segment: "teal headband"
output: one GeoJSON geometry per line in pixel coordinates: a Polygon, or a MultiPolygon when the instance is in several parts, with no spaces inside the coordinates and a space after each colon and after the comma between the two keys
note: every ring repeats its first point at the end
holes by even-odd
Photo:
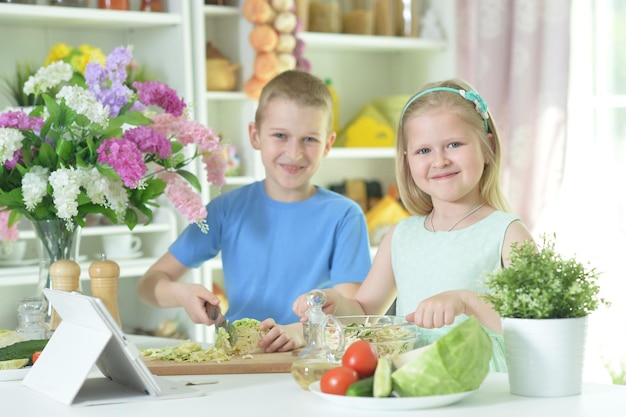
{"type": "Polygon", "coordinates": [[[402,110],[400,121],[402,120],[407,109],[414,101],[426,94],[439,91],[446,91],[458,94],[468,101],[474,103],[476,110],[483,120],[486,132],[488,133],[489,131],[488,121],[489,117],[487,104],[481,96],[476,91],[465,91],[465,90],[447,87],[434,87],[418,93],[409,100],[402,110]]]}

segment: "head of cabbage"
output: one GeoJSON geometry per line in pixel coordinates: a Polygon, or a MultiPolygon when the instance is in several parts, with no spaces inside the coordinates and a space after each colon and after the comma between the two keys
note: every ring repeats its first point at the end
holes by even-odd
{"type": "Polygon", "coordinates": [[[471,316],[434,343],[421,349],[411,360],[392,373],[393,388],[401,397],[442,395],[458,393],[474,390],[478,388],[489,372],[489,364],[493,351],[492,340],[475,317],[471,316]]]}

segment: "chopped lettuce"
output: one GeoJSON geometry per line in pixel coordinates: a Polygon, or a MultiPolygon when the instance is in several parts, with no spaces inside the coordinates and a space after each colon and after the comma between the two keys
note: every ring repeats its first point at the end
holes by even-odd
{"type": "Polygon", "coordinates": [[[232,346],[231,354],[244,355],[258,353],[264,351],[257,345],[266,332],[259,330],[260,321],[249,318],[244,318],[242,319],[233,321],[232,326],[237,330],[237,341],[234,346],[232,346]]]}
{"type": "Polygon", "coordinates": [[[224,328],[218,328],[217,338],[214,345],[206,349],[199,344],[189,340],[184,341],[175,346],[158,349],[144,349],[140,351],[142,355],[156,359],[177,361],[180,362],[198,362],[211,361],[220,362],[229,360],[233,355],[246,355],[254,353],[262,352],[262,350],[258,345],[260,338],[266,333],[259,330],[260,321],[253,319],[245,318],[239,320],[233,321],[232,325],[237,330],[237,342],[235,346],[231,346],[228,333],[224,328]]]}
{"type": "Polygon", "coordinates": [[[471,316],[433,344],[420,349],[419,353],[407,363],[392,373],[393,386],[398,395],[402,397],[415,396],[426,396],[452,394],[473,390],[478,388],[488,374],[493,349],[491,339],[474,316],[471,316]]]}

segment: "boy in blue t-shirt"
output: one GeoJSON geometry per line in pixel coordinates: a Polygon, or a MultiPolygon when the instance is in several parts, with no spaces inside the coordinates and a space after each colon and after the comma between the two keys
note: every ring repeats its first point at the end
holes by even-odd
{"type": "Polygon", "coordinates": [[[312,184],[312,178],[335,141],[336,133],[332,131],[332,99],[323,81],[305,72],[288,70],[275,77],[263,88],[254,122],[249,125],[250,141],[254,149],[259,150],[265,170],[265,179],[220,195],[207,205],[209,233],[203,233],[195,224],[189,225],[165,253],[143,276],[137,286],[140,299],[147,304],[160,307],[183,307],[193,322],[210,325],[215,322],[207,316],[206,304],[219,305],[218,297],[202,285],[180,281],[190,268],[198,267],[221,252],[226,296],[229,301],[226,319],[254,318],[261,321],[261,328],[269,331],[259,344],[266,352],[287,351],[304,346],[302,326],[292,308],[292,303],[298,295],[317,288],[333,288],[347,297],[352,297],[370,269],[369,242],[364,214],[358,205],[345,197],[312,184]]]}

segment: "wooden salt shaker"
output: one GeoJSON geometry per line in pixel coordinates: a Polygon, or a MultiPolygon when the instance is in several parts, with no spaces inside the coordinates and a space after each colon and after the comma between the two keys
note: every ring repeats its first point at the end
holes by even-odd
{"type": "MultiPolygon", "coordinates": [[[[60,290],[70,292],[79,290],[79,282],[81,270],[79,264],[73,261],[66,259],[61,259],[50,265],[49,272],[51,283],[51,289],[60,290]]],[[[55,330],[61,322],[61,318],[53,308],[51,313],[50,326],[50,330],[55,330]]]]}
{"type": "Polygon", "coordinates": [[[113,318],[121,329],[121,322],[118,309],[118,297],[120,269],[118,264],[113,261],[106,260],[106,255],[102,254],[102,259],[92,263],[89,268],[89,275],[91,279],[91,288],[93,296],[101,299],[107,308],[113,318]]]}

